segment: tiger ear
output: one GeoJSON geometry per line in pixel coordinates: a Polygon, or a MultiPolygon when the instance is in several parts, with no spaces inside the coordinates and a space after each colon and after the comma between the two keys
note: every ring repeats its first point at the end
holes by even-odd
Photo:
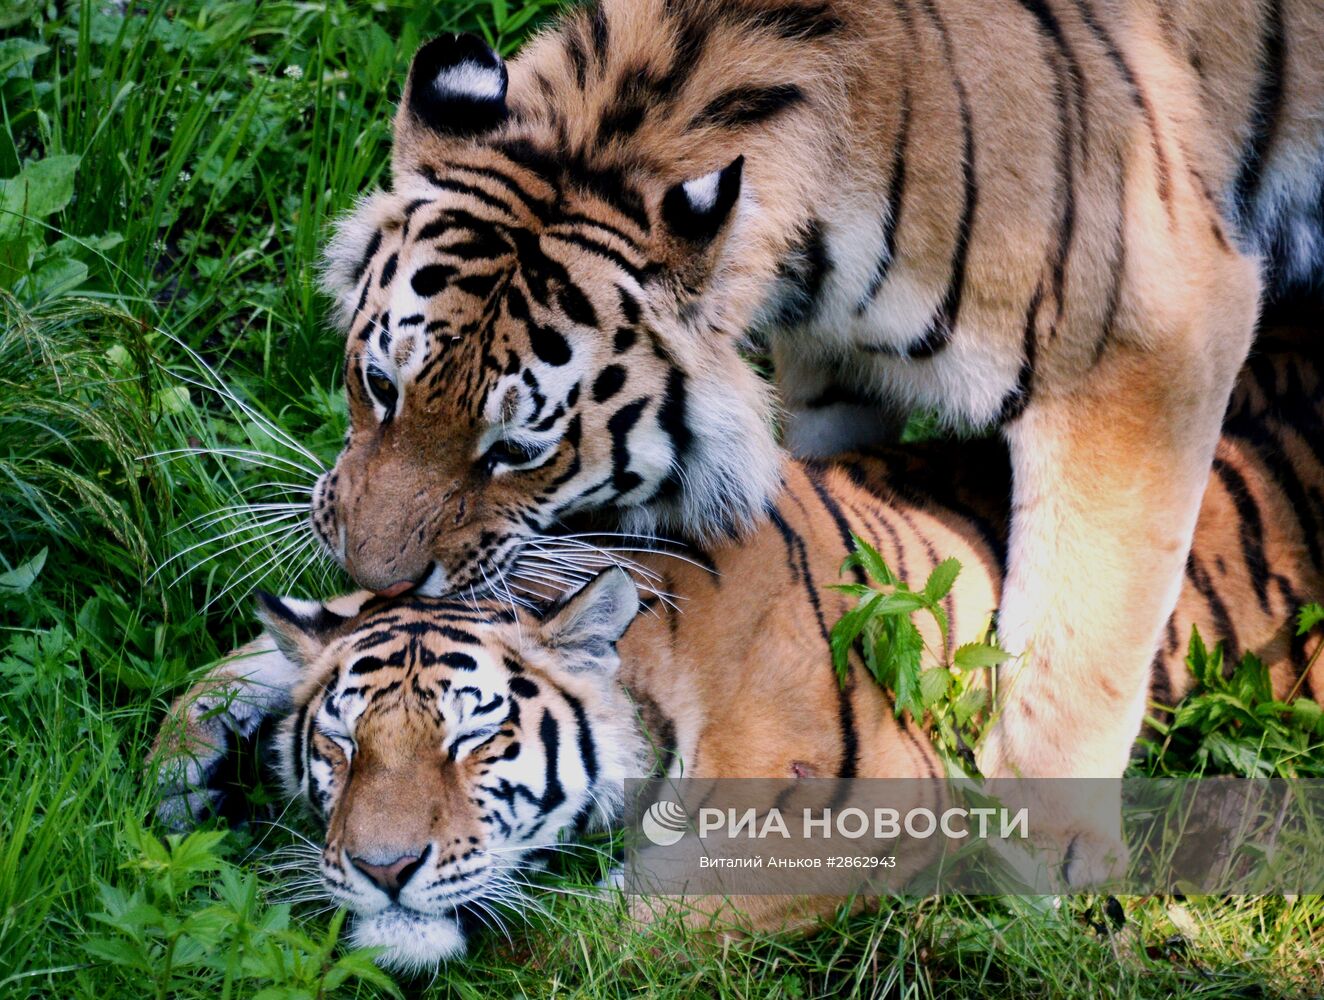
{"type": "Polygon", "coordinates": [[[282,653],[299,666],[306,666],[315,661],[332,639],[336,631],[352,617],[334,611],[327,605],[317,601],[275,596],[264,592],[258,592],[258,617],[282,653]]]}
{"type": "Polygon", "coordinates": [[[508,76],[506,67],[500,56],[476,34],[464,34],[444,35],[425,44],[414,57],[396,123],[396,144],[407,143],[412,131],[420,128],[445,137],[467,137],[494,130],[508,118],[506,99],[508,76]]]}
{"type": "Polygon", "coordinates": [[[637,615],[639,608],[638,594],[634,581],[626,571],[618,567],[613,567],[601,573],[556,607],[541,623],[540,634],[545,645],[566,655],[572,668],[579,669],[588,666],[598,666],[614,669],[617,664],[614,646],[637,615]]]}
{"type": "Polygon", "coordinates": [[[713,241],[730,216],[740,194],[744,158],[742,154],[726,166],[699,177],[677,183],[667,190],[661,204],[662,221],[672,234],[689,243],[704,244],[713,241]]]}

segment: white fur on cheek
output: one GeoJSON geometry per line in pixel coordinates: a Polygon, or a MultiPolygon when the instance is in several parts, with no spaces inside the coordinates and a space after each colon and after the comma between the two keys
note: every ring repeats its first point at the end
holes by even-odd
{"type": "Polygon", "coordinates": [[[434,970],[444,961],[463,955],[466,949],[466,940],[458,922],[449,916],[434,916],[410,913],[393,906],[376,914],[354,917],[350,942],[356,947],[381,947],[387,949],[377,957],[378,964],[402,972],[418,972],[434,970]]]}

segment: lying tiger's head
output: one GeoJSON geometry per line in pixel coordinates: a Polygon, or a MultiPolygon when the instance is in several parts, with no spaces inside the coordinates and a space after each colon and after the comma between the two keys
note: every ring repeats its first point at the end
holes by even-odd
{"type": "Polygon", "coordinates": [[[513,566],[521,547],[573,514],[605,513],[613,529],[677,531],[700,539],[741,529],[759,515],[777,487],[778,465],[766,388],[737,353],[736,338],[720,329],[719,307],[700,295],[721,266],[716,247],[754,206],[738,205],[743,162],[684,163],[691,177],[664,177],[657,167],[595,149],[591,162],[559,133],[555,115],[547,116],[535,74],[505,63],[475,36],[436,39],[417,53],[395,123],[392,191],[372,194],[341,224],[329,250],[326,276],[348,339],[344,372],[352,427],[337,466],[318,481],[311,509],[315,533],[360,585],[383,594],[413,586],[431,596],[485,586],[513,566]]]}
{"type": "Polygon", "coordinates": [[[279,770],[291,794],[302,797],[326,824],[320,874],[329,897],[354,912],[353,939],[357,945],[385,947],[384,963],[403,969],[427,969],[465,949],[462,915],[518,901],[530,855],[555,843],[565,830],[607,825],[621,808],[624,777],[638,766],[642,745],[631,705],[616,678],[615,644],[639,608],[634,584],[623,570],[611,569],[537,621],[489,601],[466,603],[414,596],[398,601],[369,600],[348,617],[316,603],[263,597],[266,629],[304,674],[277,741],[279,770]]]}

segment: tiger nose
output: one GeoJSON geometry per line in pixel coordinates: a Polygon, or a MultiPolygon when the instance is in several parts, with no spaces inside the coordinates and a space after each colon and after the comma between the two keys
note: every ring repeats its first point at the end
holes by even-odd
{"type": "Polygon", "coordinates": [[[353,865],[391,898],[395,899],[400,891],[422,864],[423,858],[419,855],[404,855],[384,864],[372,863],[361,857],[351,856],[350,860],[353,865]]]}

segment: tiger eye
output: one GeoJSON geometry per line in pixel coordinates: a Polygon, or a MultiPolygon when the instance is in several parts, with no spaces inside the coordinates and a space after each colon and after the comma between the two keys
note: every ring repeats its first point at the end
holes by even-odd
{"type": "Polygon", "coordinates": [[[370,370],[367,375],[368,386],[374,397],[386,410],[392,410],[398,399],[398,391],[393,381],[381,372],[370,370]]]}

